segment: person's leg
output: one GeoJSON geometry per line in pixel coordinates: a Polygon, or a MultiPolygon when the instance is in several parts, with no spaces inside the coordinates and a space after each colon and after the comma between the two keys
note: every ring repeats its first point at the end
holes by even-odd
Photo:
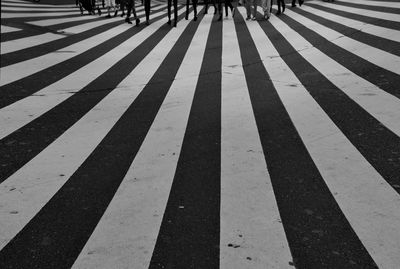
{"type": "Polygon", "coordinates": [[[198,20],[197,19],[197,0],[192,0],[192,4],[194,9],[194,21],[198,20]]]}
{"type": "Polygon", "coordinates": [[[190,0],[186,0],[186,8],[185,19],[188,20],[189,12],[189,10],[190,0]]]}
{"type": "Polygon", "coordinates": [[[257,0],[252,0],[253,12],[252,20],[256,20],[257,10],[257,0]]]}
{"type": "Polygon", "coordinates": [[[173,0],[174,2],[173,1],[174,5],[174,27],[175,27],[177,26],[178,12],[177,0],[173,0]]]}
{"type": "Polygon", "coordinates": [[[218,10],[219,16],[218,21],[221,21],[222,19],[222,11],[223,13],[222,8],[222,0],[217,0],[218,10]]]}
{"type": "Polygon", "coordinates": [[[171,24],[171,0],[167,0],[167,10],[168,22],[166,23],[171,24]]]}
{"type": "Polygon", "coordinates": [[[246,20],[252,19],[251,18],[251,11],[250,0],[244,0],[244,3],[246,11],[246,20]]]}
{"type": "Polygon", "coordinates": [[[144,0],[145,8],[146,21],[146,25],[149,25],[150,15],[150,4],[151,6],[150,0],[144,0]]]}

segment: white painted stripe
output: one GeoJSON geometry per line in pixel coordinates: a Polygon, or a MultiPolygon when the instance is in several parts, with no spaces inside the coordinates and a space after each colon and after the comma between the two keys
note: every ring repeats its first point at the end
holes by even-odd
{"type": "Polygon", "coordinates": [[[355,4],[366,5],[382,7],[400,8],[400,3],[398,2],[379,1],[373,1],[367,0],[369,1],[363,0],[338,0],[341,2],[353,3],[355,4]]]}
{"type": "Polygon", "coordinates": [[[220,242],[220,269],[243,268],[294,268],[288,264],[293,260],[288,245],[275,198],[253,112],[240,56],[240,50],[233,21],[229,20],[224,23],[222,66],[222,123],[221,146],[221,219],[220,242]],[[227,245],[233,245],[238,247],[231,247],[227,245]]]}
{"type": "Polygon", "coordinates": [[[2,33],[6,33],[20,31],[21,29],[13,27],[2,25],[1,24],[1,28],[0,32],[2,33]]]}
{"type": "MultiPolygon", "coordinates": [[[[163,38],[167,40],[159,43],[156,47],[118,86],[90,111],[55,141],[29,162],[2,183],[0,185],[0,249],[4,247],[38,212],[65,183],[96,147],[106,135],[148,82],[155,72],[167,53],[168,38],[163,38]],[[10,212],[18,212],[18,214],[10,214],[10,212]]],[[[165,21],[157,21],[150,27],[144,28],[141,32],[144,36],[165,24],[165,21]]]]}
{"type": "Polygon", "coordinates": [[[371,83],[353,73],[329,57],[324,54],[296,32],[279,20],[270,20],[273,24],[287,40],[289,40],[293,47],[297,49],[299,54],[349,97],[357,103],[366,111],[398,136],[400,136],[400,100],[371,83]]]}
{"type": "MultiPolygon", "coordinates": [[[[323,2],[324,6],[334,9],[347,12],[356,14],[357,15],[367,16],[369,17],[382,19],[392,21],[400,21],[400,15],[391,13],[387,13],[383,12],[369,10],[360,8],[356,8],[345,6],[334,4],[335,3],[323,2]]],[[[315,1],[309,1],[309,3],[318,4],[319,0],[318,1],[314,0],[315,1]]]]}
{"type": "Polygon", "coordinates": [[[55,12],[59,11],[68,12],[75,12],[80,11],[79,8],[80,7],[68,8],[40,8],[24,7],[20,7],[16,6],[12,7],[7,6],[3,6],[1,7],[2,11],[12,11],[27,12],[31,11],[35,12],[38,11],[55,12]]]}
{"type": "MultiPolygon", "coordinates": [[[[396,268],[400,263],[400,258],[398,254],[400,249],[400,199],[397,193],[364,158],[338,128],[323,111],[288,67],[282,60],[270,41],[266,37],[261,29],[257,31],[251,30],[252,36],[257,41],[257,48],[263,57],[263,62],[267,69],[282,101],[311,156],[322,176],[345,216],[369,253],[380,268],[396,268]],[[298,87],[291,87],[294,83],[298,87]],[[260,38],[263,33],[265,38],[260,38]]],[[[285,38],[295,46],[303,38],[283,23],[275,20],[271,20],[273,26],[285,33],[285,38]]],[[[376,101],[375,106],[385,105],[376,101]]],[[[319,61],[324,62],[323,58],[319,61]]]]}
{"type": "MultiPolygon", "coordinates": [[[[65,12],[52,12],[32,13],[27,12],[15,13],[11,13],[1,12],[1,16],[3,19],[16,18],[21,18],[40,17],[50,17],[63,16],[67,16],[75,13],[71,12],[67,12],[69,11],[65,12]]],[[[76,9],[76,14],[80,14],[80,10],[78,9],[76,9]]]]}
{"type": "Polygon", "coordinates": [[[154,27],[145,32],[140,32],[105,54],[97,59],[60,80],[44,88],[30,96],[13,103],[6,107],[0,109],[0,135],[0,140],[8,135],[32,121],[62,102],[86,86],[106,71],[120,60],[127,55],[141,43],[158,29],[154,27]]]}
{"type": "MultiPolygon", "coordinates": [[[[206,45],[208,31],[211,24],[212,16],[206,16],[202,21],[172,85],[138,153],[114,197],[92,235],[72,268],[148,268],[157,238],[173,180],[196,86],[206,45]]],[[[175,41],[190,21],[182,21],[172,35],[175,41]]],[[[168,44],[165,49],[169,50],[173,44],[168,44]]]]}
{"type": "MultiPolygon", "coordinates": [[[[400,42],[400,31],[374,25],[359,21],[351,19],[331,13],[327,12],[308,6],[303,6],[302,9],[309,12],[313,14],[346,26],[354,28],[362,32],[366,33],[398,42],[400,42]]],[[[317,3],[322,6],[323,6],[323,3],[317,3]]]]}
{"type": "Polygon", "coordinates": [[[372,63],[376,65],[392,72],[396,74],[400,74],[400,57],[369,45],[363,43],[353,39],[329,28],[322,25],[299,14],[288,9],[285,13],[290,17],[311,30],[317,33],[332,43],[372,63]]]}
{"type": "MultiPolygon", "coordinates": [[[[33,74],[76,56],[100,44],[125,31],[129,30],[133,26],[126,24],[122,24],[106,31],[66,47],[45,55],[11,65],[4,67],[0,69],[1,74],[0,87],[33,74]]],[[[167,11],[159,9],[153,11],[164,13],[167,11]]]]}
{"type": "Polygon", "coordinates": [[[43,33],[45,34],[36,35],[22,38],[8,41],[4,42],[1,43],[1,55],[32,47],[40,45],[49,42],[60,39],[65,37],[65,35],[50,33],[43,33]]]}

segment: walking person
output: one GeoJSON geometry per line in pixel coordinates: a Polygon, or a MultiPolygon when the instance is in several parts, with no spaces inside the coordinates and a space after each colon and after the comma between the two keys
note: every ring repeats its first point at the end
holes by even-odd
{"type": "MultiPolygon", "coordinates": [[[[292,0],[292,7],[296,7],[296,3],[295,5],[296,1],[297,0],[292,0]]],[[[301,6],[303,4],[304,0],[298,0],[299,5],[301,6]]]]}
{"type": "MultiPolygon", "coordinates": [[[[261,7],[263,11],[263,15],[264,19],[268,20],[270,18],[271,12],[271,0],[261,0],[260,3],[261,7]]],[[[254,0],[253,3],[253,20],[256,20],[257,8],[257,0],[254,0]]]]}
{"type": "Polygon", "coordinates": [[[167,22],[170,26],[171,24],[171,7],[172,3],[171,2],[173,1],[174,9],[174,22],[173,26],[176,27],[177,25],[177,16],[178,18],[177,10],[178,12],[177,4],[177,0],[171,0],[167,0],[168,10],[168,22],[167,22]]]}
{"type": "Polygon", "coordinates": [[[111,18],[111,13],[110,15],[111,9],[113,9],[114,13],[114,17],[115,17],[117,12],[118,12],[115,5],[115,1],[113,0],[105,0],[105,6],[107,10],[107,15],[105,17],[107,18],[111,18]]]}
{"type": "Polygon", "coordinates": [[[149,25],[150,15],[151,0],[144,0],[145,13],[146,19],[146,25],[149,25]]]}
{"type": "Polygon", "coordinates": [[[243,0],[243,3],[245,7],[246,11],[246,20],[250,20],[251,18],[252,12],[251,8],[253,4],[253,1],[255,0],[243,0]]]}
{"type": "Polygon", "coordinates": [[[137,16],[135,6],[135,0],[123,0],[128,2],[125,3],[127,7],[127,15],[125,21],[126,22],[130,24],[132,24],[131,20],[130,19],[131,13],[132,11],[135,20],[136,26],[139,26],[140,22],[140,20],[137,16]]]}
{"type": "MultiPolygon", "coordinates": [[[[199,0],[192,0],[192,4],[194,9],[194,19],[192,20],[197,21],[197,1],[199,0]]],[[[186,0],[186,10],[185,19],[188,20],[189,14],[189,10],[190,0],[186,0]]]]}
{"type": "Polygon", "coordinates": [[[285,7],[285,3],[284,0],[277,0],[278,10],[276,14],[277,15],[281,15],[279,14],[284,13],[286,5],[285,7]],[[281,12],[281,8],[282,6],[282,10],[281,12]]]}

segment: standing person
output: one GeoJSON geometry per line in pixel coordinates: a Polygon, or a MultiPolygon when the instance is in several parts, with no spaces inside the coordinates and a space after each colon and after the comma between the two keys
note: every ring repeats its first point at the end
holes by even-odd
{"type": "Polygon", "coordinates": [[[285,4],[284,0],[277,0],[278,10],[276,14],[277,15],[281,15],[279,14],[284,13],[285,9],[285,4]],[[282,13],[281,10],[281,4],[282,6],[282,13]]]}
{"type": "Polygon", "coordinates": [[[178,8],[177,7],[177,0],[167,0],[168,4],[168,22],[167,22],[170,26],[171,24],[171,5],[172,5],[171,1],[173,1],[174,9],[174,27],[178,26],[177,25],[177,16],[178,18],[177,12],[178,8]]]}
{"type": "Polygon", "coordinates": [[[138,19],[135,8],[135,0],[127,0],[127,16],[125,20],[126,23],[132,24],[131,20],[130,22],[130,18],[131,12],[132,12],[134,16],[136,25],[137,27],[140,23],[139,17],[138,19]]]}
{"type": "MultiPolygon", "coordinates": [[[[192,0],[192,4],[194,9],[194,19],[192,20],[196,21],[197,19],[197,0],[192,0]]],[[[186,0],[186,10],[185,19],[188,20],[189,14],[189,10],[190,0],[186,0]]]]}
{"type": "MultiPolygon", "coordinates": [[[[295,5],[296,0],[292,0],[292,7],[296,7],[296,3],[295,5]]],[[[304,0],[298,0],[299,5],[301,6],[303,4],[304,0]]]]}

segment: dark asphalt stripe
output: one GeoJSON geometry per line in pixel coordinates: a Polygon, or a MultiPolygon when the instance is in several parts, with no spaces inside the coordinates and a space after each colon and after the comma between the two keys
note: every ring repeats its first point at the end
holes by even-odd
{"type": "MultiPolygon", "coordinates": [[[[88,30],[81,33],[76,34],[57,40],[40,45],[17,51],[1,55],[1,67],[3,67],[20,62],[24,61],[41,56],[60,49],[89,38],[96,35],[106,31],[121,24],[125,23],[123,19],[119,20],[108,23],[109,24],[99,26],[88,30]]],[[[167,8],[165,7],[160,10],[164,10],[167,8]]],[[[55,17],[46,18],[46,19],[51,19],[55,17]]],[[[154,15],[154,11],[150,13],[154,15]]],[[[39,19],[43,20],[43,16],[39,19]]]]}
{"type": "MultiPolygon", "coordinates": [[[[296,268],[376,268],[376,265],[344,216],[310,156],[277,93],[264,66],[248,30],[241,16],[235,16],[235,24],[239,42],[243,65],[252,105],[267,165],[283,224],[296,268]]],[[[273,27],[269,22],[262,21],[258,22],[268,33],[268,37],[281,46],[285,46],[282,36],[273,27]]]]}
{"type": "Polygon", "coordinates": [[[365,16],[361,14],[357,14],[344,11],[341,11],[327,7],[328,6],[323,6],[310,3],[307,3],[308,6],[338,15],[351,19],[360,21],[374,25],[391,29],[396,30],[400,30],[400,22],[396,22],[372,17],[365,16]]]}
{"type": "Polygon", "coordinates": [[[296,51],[282,36],[275,31],[263,28],[265,32],[270,38],[282,58],[293,71],[301,82],[328,115],[331,119],[364,157],[397,192],[400,193],[400,180],[399,176],[400,166],[400,138],[371,115],[346,95],[303,58],[296,51]]]}
{"type": "Polygon", "coordinates": [[[219,268],[220,213],[220,180],[221,158],[221,77],[222,37],[222,24],[214,19],[209,34],[199,77],[196,88],[195,93],[173,182],[149,268],[219,268]]]}
{"type": "Polygon", "coordinates": [[[304,38],[315,47],[325,54],[333,59],[340,64],[359,76],[376,85],[383,90],[399,98],[400,98],[400,88],[396,87],[400,84],[400,76],[392,72],[373,64],[366,60],[353,54],[350,52],[334,44],[324,38],[317,33],[299,23],[295,20],[284,14],[279,17],[285,23],[304,38]]]}
{"type": "Polygon", "coordinates": [[[381,12],[398,14],[400,13],[400,9],[399,8],[385,7],[382,3],[382,6],[380,6],[368,5],[368,1],[366,1],[362,4],[352,3],[348,2],[336,1],[334,3],[341,6],[346,7],[350,7],[368,10],[376,11],[381,12]]]}
{"type": "MultiPolygon", "coordinates": [[[[7,106],[32,94],[54,83],[100,57],[137,33],[143,29],[142,27],[133,27],[128,30],[86,51],[67,60],[16,81],[0,87],[0,108],[7,106]]],[[[152,22],[167,18],[165,13],[160,15],[151,20],[152,22]]]]}
{"type": "Polygon", "coordinates": [[[353,28],[345,26],[344,25],[324,18],[313,14],[309,12],[299,9],[294,9],[292,10],[306,17],[311,20],[323,25],[328,28],[330,28],[348,37],[363,43],[377,48],[393,54],[399,56],[400,56],[400,43],[398,42],[376,36],[368,33],[362,32],[358,29],[353,28]]]}
{"type": "MultiPolygon", "coordinates": [[[[197,28],[198,23],[192,22],[178,40],[150,81],[132,104],[107,135],[80,167],[65,184],[12,241],[4,247],[0,253],[0,268],[26,268],[55,269],[70,268],[89,238],[113,197],[138,151],[170,87],[197,28]]],[[[169,25],[164,25],[159,31],[163,35],[172,29],[169,25]]],[[[135,53],[132,58],[125,60],[125,68],[129,68],[131,61],[135,61],[135,53]]],[[[110,75],[116,75],[122,70],[114,69],[110,75]]],[[[147,49],[149,45],[144,42],[141,49],[147,49]]],[[[180,18],[184,17],[183,13],[180,18]]]]}
{"type": "MultiPolygon", "coordinates": [[[[139,46],[104,73],[81,90],[63,102],[15,132],[0,140],[0,162],[2,165],[0,172],[0,183],[2,182],[28,162],[62,134],[106,96],[110,92],[125,78],[156,45],[167,33],[163,28],[152,35],[139,46]]],[[[141,30],[133,26],[131,31],[126,32],[120,37],[116,37],[105,44],[84,56],[87,60],[92,60],[114,48],[114,47],[135,34],[141,30]]],[[[62,65],[54,72],[58,75],[66,76],[66,74],[60,71],[72,62],[62,65]]],[[[76,71],[77,64],[83,59],[75,59],[73,63],[76,71]]],[[[36,78],[43,79],[47,76],[36,78]]],[[[154,18],[151,22],[155,22],[154,18]]]]}

